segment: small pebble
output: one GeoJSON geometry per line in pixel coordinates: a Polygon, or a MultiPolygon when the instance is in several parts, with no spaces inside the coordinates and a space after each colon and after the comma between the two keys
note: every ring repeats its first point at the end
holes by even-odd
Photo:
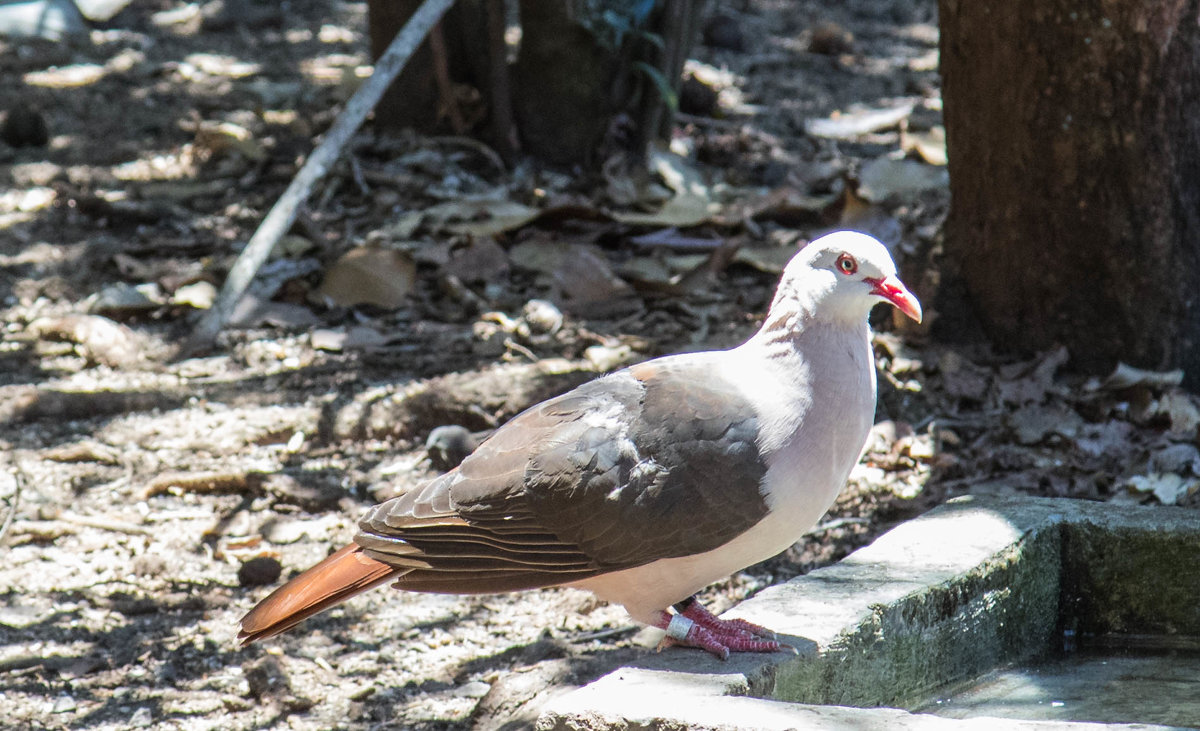
{"type": "Polygon", "coordinates": [[[212,283],[202,280],[177,288],[172,296],[172,303],[178,305],[186,305],[198,309],[209,309],[213,306],[217,293],[217,289],[212,283]]]}
{"type": "Polygon", "coordinates": [[[271,584],[278,580],[282,571],[282,567],[279,561],[275,558],[267,556],[258,556],[243,563],[238,570],[238,578],[240,585],[247,587],[271,584]]]}
{"type": "Polygon", "coordinates": [[[12,147],[16,148],[27,147],[43,147],[49,142],[49,133],[48,126],[43,115],[36,110],[23,107],[19,107],[10,110],[0,129],[0,139],[12,147]]]}
{"type": "Polygon", "coordinates": [[[88,313],[120,318],[141,313],[160,307],[164,300],[155,283],[136,287],[123,282],[107,286],[85,300],[88,313]]]}
{"type": "Polygon", "coordinates": [[[474,450],[477,445],[476,439],[468,429],[459,425],[444,425],[436,428],[429,434],[425,447],[431,463],[437,469],[444,472],[456,467],[474,450]]]}
{"type": "Polygon", "coordinates": [[[563,315],[559,308],[549,301],[541,299],[532,299],[525,304],[522,311],[522,317],[533,334],[552,334],[558,331],[563,325],[563,315]]]}
{"type": "Polygon", "coordinates": [[[128,725],[134,728],[142,728],[151,726],[153,722],[152,715],[150,709],[145,707],[141,707],[130,717],[128,725]]]}
{"type": "Polygon", "coordinates": [[[76,710],[77,705],[73,697],[64,693],[57,697],[52,707],[51,713],[66,713],[76,710]]]}
{"type": "Polygon", "coordinates": [[[476,698],[481,698],[487,694],[491,689],[491,685],[485,682],[476,680],[469,682],[455,689],[453,695],[461,697],[476,698]]]}
{"type": "Polygon", "coordinates": [[[853,35],[836,23],[829,22],[818,26],[813,30],[808,50],[812,53],[822,55],[835,56],[852,52],[853,48],[853,35]]]}
{"type": "Polygon", "coordinates": [[[302,539],[306,534],[310,526],[303,521],[282,518],[284,519],[274,520],[263,526],[263,535],[271,544],[284,545],[295,543],[302,539]]]}
{"type": "Polygon", "coordinates": [[[625,363],[630,358],[631,348],[627,345],[620,345],[613,347],[598,345],[593,345],[584,350],[584,357],[600,372],[607,372],[625,363]]]}

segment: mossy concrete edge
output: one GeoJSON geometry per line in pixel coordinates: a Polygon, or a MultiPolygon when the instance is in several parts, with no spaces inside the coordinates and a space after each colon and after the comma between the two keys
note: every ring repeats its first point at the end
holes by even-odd
{"type": "MultiPolygon", "coordinates": [[[[851,708],[847,706],[909,705],[938,686],[1043,652],[1055,638],[1065,609],[1059,604],[1081,585],[1080,563],[1095,559],[1095,551],[1114,551],[1101,533],[1137,543],[1144,552],[1146,541],[1167,541],[1184,561],[1192,556],[1190,546],[1200,546],[1200,519],[1194,511],[1105,505],[1074,500],[1038,498],[960,498],[896,528],[839,563],[766,590],[727,613],[773,628],[799,649],[797,654],[740,655],[725,663],[693,650],[672,649],[617,671],[548,705],[539,720],[538,729],[645,729],[834,728],[852,723],[867,728],[972,729],[988,719],[950,720],[888,708],[851,708]]],[[[1165,726],[1004,721],[1005,727],[1036,729],[1161,729],[1165,726]]],[[[1130,558],[1116,577],[1146,569],[1144,563],[1130,558]]],[[[1097,571],[1107,596],[1122,585],[1115,577],[1104,584],[1105,571],[1097,571]]],[[[1185,602],[1178,603],[1181,618],[1192,621],[1185,602]]]]}

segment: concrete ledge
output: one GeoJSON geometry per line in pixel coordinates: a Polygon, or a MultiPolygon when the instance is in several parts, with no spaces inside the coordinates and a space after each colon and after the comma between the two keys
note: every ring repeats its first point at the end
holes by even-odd
{"type": "Polygon", "coordinates": [[[1173,727],[1142,724],[1104,724],[983,718],[957,720],[887,708],[859,708],[791,703],[740,696],[724,696],[703,693],[656,678],[635,674],[623,675],[618,671],[562,699],[544,712],[537,724],[538,731],[587,731],[616,730],[631,731],[834,731],[879,729],[909,731],[1092,731],[1187,731],[1173,727]]]}
{"type": "MultiPolygon", "coordinates": [[[[900,526],[837,564],[766,590],[727,613],[767,626],[790,638],[801,654],[740,655],[725,663],[693,650],[672,649],[617,671],[549,705],[538,722],[538,729],[815,728],[995,728],[996,719],[951,720],[886,708],[847,707],[912,706],[946,684],[966,680],[1001,665],[1027,660],[1046,652],[1068,626],[1079,632],[1200,632],[1200,515],[1185,509],[1120,507],[1074,500],[1027,498],[962,498],[900,526]]],[[[1005,728],[1135,728],[1129,725],[1004,721],[1005,728]]]]}

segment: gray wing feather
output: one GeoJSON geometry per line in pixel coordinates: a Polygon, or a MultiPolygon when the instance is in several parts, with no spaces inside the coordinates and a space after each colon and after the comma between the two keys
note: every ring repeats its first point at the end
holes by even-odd
{"type": "Polygon", "coordinates": [[[356,541],[377,559],[412,570],[398,582],[403,588],[470,593],[554,585],[671,557],[701,553],[723,545],[761,520],[767,511],[760,487],[766,469],[757,448],[755,414],[733,385],[713,379],[710,369],[693,358],[666,358],[637,366],[592,382],[527,410],[497,431],[456,469],[413,491],[376,506],[362,519],[356,541]]]}

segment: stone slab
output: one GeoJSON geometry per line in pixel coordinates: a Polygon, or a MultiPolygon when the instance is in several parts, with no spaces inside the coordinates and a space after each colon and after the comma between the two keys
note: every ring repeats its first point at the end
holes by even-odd
{"type": "MultiPolygon", "coordinates": [[[[538,729],[641,729],[862,728],[971,729],[988,727],[989,719],[947,719],[874,706],[912,706],[939,687],[1042,654],[1060,637],[1064,597],[1071,596],[1068,615],[1081,626],[1115,630],[1152,620],[1173,631],[1200,632],[1200,514],[1186,509],[1129,507],[1062,499],[973,497],[955,500],[894,529],[837,564],[768,589],[726,613],[776,630],[799,652],[737,655],[725,663],[695,650],[674,648],[613,673],[550,704],[539,719],[538,729]],[[1145,588],[1168,579],[1173,582],[1156,604],[1145,588]],[[1122,610],[1112,610],[1112,600],[1123,600],[1122,610]]],[[[1004,727],[1028,729],[1167,728],[1162,726],[1003,720],[1004,727]]]]}
{"type": "Polygon", "coordinates": [[[17,38],[34,37],[50,40],[60,40],[65,37],[84,34],[88,29],[82,15],[71,0],[0,0],[0,36],[17,38]]]}

